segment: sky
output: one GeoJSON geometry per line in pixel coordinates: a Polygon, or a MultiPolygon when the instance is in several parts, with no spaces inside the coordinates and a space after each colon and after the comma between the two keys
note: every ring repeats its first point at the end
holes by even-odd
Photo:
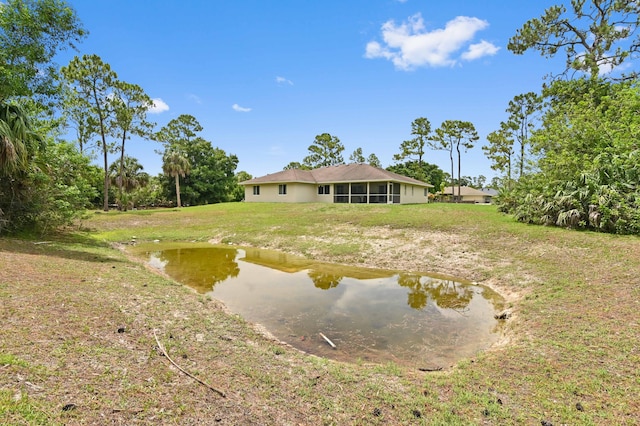
{"type": "MultiPolygon", "coordinates": [[[[427,0],[68,0],[89,34],[76,51],[66,51],[57,57],[58,65],[63,66],[75,55],[96,54],[111,66],[121,80],[140,85],[156,104],[148,118],[160,127],[183,114],[193,115],[204,128],[200,136],[239,160],[237,171],[245,171],[255,177],[279,171],[292,161],[302,162],[317,135],[327,132],[341,140],[345,163],[353,151],[361,147],[365,157],[374,152],[384,167],[394,164],[393,155],[400,152],[400,143],[411,138],[411,122],[425,116],[434,130],[445,120],[472,121],[480,137],[473,148],[462,155],[462,176],[497,176],[482,151],[487,135],[507,119],[507,104],[516,95],[540,89],[546,75],[563,69],[564,58],[545,59],[535,51],[516,56],[506,48],[508,41],[527,20],[541,16],[545,8],[559,1],[450,0],[446,2],[427,0]]],[[[127,143],[126,154],[138,159],[148,174],[155,175],[161,172],[160,143],[134,139],[127,143]]],[[[450,171],[448,152],[427,150],[423,160],[450,171]]]]}

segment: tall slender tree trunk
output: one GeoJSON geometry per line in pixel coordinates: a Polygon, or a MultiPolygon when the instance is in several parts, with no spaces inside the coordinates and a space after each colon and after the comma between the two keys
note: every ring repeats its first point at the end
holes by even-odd
{"type": "Polygon", "coordinates": [[[449,151],[450,155],[451,173],[451,183],[452,195],[454,202],[455,200],[455,196],[454,179],[455,175],[454,174],[454,167],[453,154],[453,150],[452,141],[451,144],[449,151]]]}
{"type": "Polygon", "coordinates": [[[523,178],[524,164],[525,148],[525,144],[524,140],[522,141],[521,142],[520,162],[520,171],[519,178],[523,178]]]}
{"type": "MultiPolygon", "coordinates": [[[[119,180],[118,184],[119,188],[119,197],[121,204],[122,202],[123,186],[123,178],[124,162],[125,148],[126,134],[126,130],[124,130],[123,135],[121,147],[121,151],[119,171],[119,180]]],[[[126,208],[125,206],[125,210],[127,210],[126,208]]]]}
{"type": "Polygon", "coordinates": [[[104,185],[103,208],[104,211],[109,211],[108,189],[109,191],[108,167],[108,163],[106,143],[103,143],[103,148],[104,170],[104,185]]]}
{"type": "Polygon", "coordinates": [[[455,201],[457,202],[461,201],[461,158],[459,146],[460,141],[459,140],[456,146],[457,153],[458,159],[458,199],[455,201]]]}
{"type": "Polygon", "coordinates": [[[528,141],[528,123],[526,111],[523,105],[523,109],[522,114],[523,119],[520,125],[521,126],[520,131],[521,135],[520,136],[520,171],[519,178],[523,177],[524,170],[525,154],[525,148],[528,141]]]}
{"type": "Polygon", "coordinates": [[[507,184],[509,189],[511,189],[512,185],[512,161],[511,154],[508,155],[508,160],[507,177],[508,181],[507,184]]]}
{"type": "Polygon", "coordinates": [[[104,164],[104,185],[103,208],[104,211],[109,211],[109,196],[108,192],[109,188],[108,169],[108,148],[105,133],[106,133],[102,108],[100,106],[100,101],[94,85],[93,92],[93,96],[96,103],[98,113],[102,143],[103,154],[104,164]]]}
{"type": "Polygon", "coordinates": [[[176,173],[175,178],[176,193],[177,199],[177,207],[180,208],[181,206],[180,188],[179,183],[179,175],[177,174],[176,173]]]}

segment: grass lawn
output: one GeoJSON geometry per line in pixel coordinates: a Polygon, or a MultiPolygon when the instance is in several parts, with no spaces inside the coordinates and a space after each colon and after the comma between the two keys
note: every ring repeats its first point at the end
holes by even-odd
{"type": "Polygon", "coordinates": [[[519,224],[490,206],[440,204],[418,205],[364,205],[235,203],[177,209],[126,212],[92,212],[74,231],[38,239],[0,238],[0,424],[311,424],[315,425],[374,424],[523,424],[640,425],[640,238],[519,224]],[[238,316],[226,313],[223,306],[149,270],[115,245],[128,246],[133,238],[139,242],[154,240],[212,242],[276,249],[324,261],[363,266],[445,274],[485,284],[503,293],[511,313],[498,346],[439,372],[416,371],[396,365],[344,364],[309,356],[264,336],[238,316]],[[202,382],[183,374],[165,355],[202,382]]]}

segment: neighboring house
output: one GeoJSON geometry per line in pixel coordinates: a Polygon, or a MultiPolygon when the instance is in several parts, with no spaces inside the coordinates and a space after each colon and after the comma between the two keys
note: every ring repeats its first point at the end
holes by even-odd
{"type": "Polygon", "coordinates": [[[467,203],[483,203],[487,204],[492,202],[492,195],[486,192],[480,190],[465,186],[460,187],[460,193],[458,193],[458,186],[452,187],[445,187],[442,193],[446,198],[452,201],[457,201],[467,203]]]}
{"type": "Polygon", "coordinates": [[[412,204],[428,202],[428,189],[434,186],[424,182],[365,164],[344,164],[309,170],[290,169],[238,183],[245,187],[245,202],[287,202],[291,203],[314,202],[337,203],[384,204],[412,204]]]}

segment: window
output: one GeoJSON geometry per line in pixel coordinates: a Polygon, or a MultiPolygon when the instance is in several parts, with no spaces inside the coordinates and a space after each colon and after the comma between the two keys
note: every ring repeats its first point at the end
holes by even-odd
{"type": "Polygon", "coordinates": [[[427,197],[428,197],[428,188],[425,188],[424,191],[424,196],[427,197]]]}
{"type": "Polygon", "coordinates": [[[387,203],[387,186],[385,183],[379,184],[381,183],[371,183],[369,186],[369,203],[387,203]]]}
{"type": "Polygon", "coordinates": [[[347,185],[343,184],[336,184],[334,187],[334,192],[335,194],[344,195],[348,195],[349,191],[349,189],[347,185]]]}
{"type": "Polygon", "coordinates": [[[257,186],[253,186],[253,195],[260,195],[260,186],[256,185],[257,186]]]}
{"type": "Polygon", "coordinates": [[[367,203],[367,184],[359,183],[351,183],[351,203],[367,203]]]}
{"type": "Polygon", "coordinates": [[[326,195],[330,194],[330,185],[322,185],[318,186],[318,194],[321,195],[325,194],[326,195]]]}
{"type": "Polygon", "coordinates": [[[358,183],[352,183],[351,186],[351,194],[367,194],[367,186],[366,184],[358,183]]]}
{"type": "Polygon", "coordinates": [[[349,188],[348,184],[335,184],[334,187],[334,203],[349,203],[349,188]]]}
{"type": "Polygon", "coordinates": [[[287,193],[287,185],[285,184],[280,184],[279,187],[279,195],[286,195],[287,193]]]}
{"type": "Polygon", "coordinates": [[[398,183],[393,183],[393,187],[391,193],[393,194],[392,199],[394,204],[400,203],[400,194],[401,190],[400,189],[401,185],[398,183]]]}

